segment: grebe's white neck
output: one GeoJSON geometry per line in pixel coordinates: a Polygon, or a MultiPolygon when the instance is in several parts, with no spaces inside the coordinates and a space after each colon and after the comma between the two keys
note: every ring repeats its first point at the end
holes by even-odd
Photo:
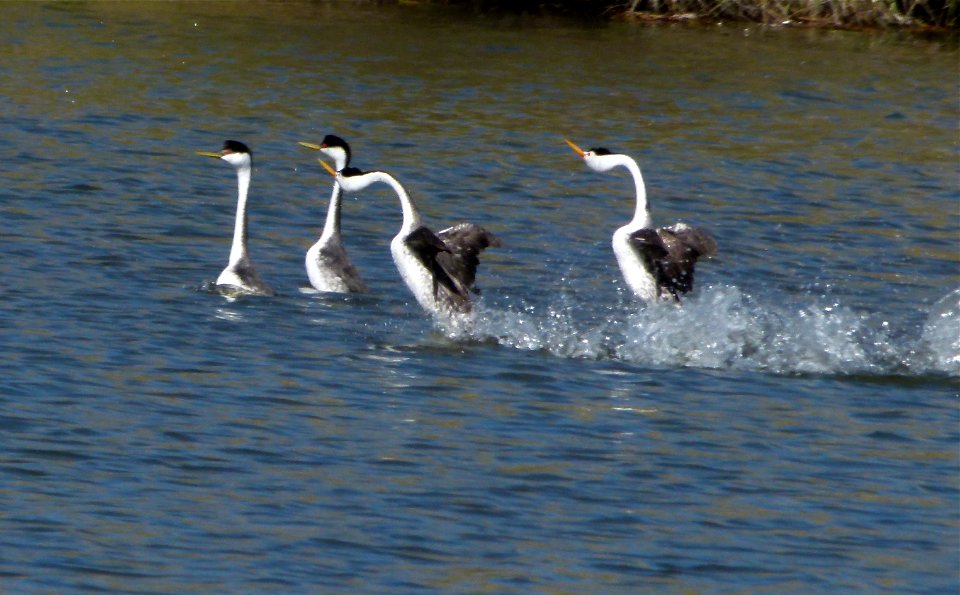
{"type": "Polygon", "coordinates": [[[321,239],[331,238],[340,234],[341,224],[341,204],[343,192],[339,183],[334,182],[324,226],[321,235],[321,239]]]}
{"type": "Polygon", "coordinates": [[[421,216],[416,206],[402,185],[392,176],[385,172],[375,171],[366,173],[345,176],[341,173],[337,175],[338,182],[346,192],[358,192],[377,182],[387,184],[393,189],[400,201],[403,215],[403,221],[400,233],[409,233],[422,226],[421,216]]]}
{"type": "Polygon", "coordinates": [[[249,161],[245,163],[235,164],[238,182],[238,200],[233,240],[229,260],[229,265],[235,265],[247,259],[247,200],[251,177],[251,166],[249,161]]]}
{"type": "Polygon", "coordinates": [[[584,153],[584,161],[593,171],[606,172],[616,167],[624,167],[630,172],[634,180],[636,197],[636,207],[634,217],[629,226],[638,228],[650,226],[652,220],[643,178],[639,166],[633,158],[623,154],[605,154],[599,155],[590,150],[584,153]]]}
{"type": "Polygon", "coordinates": [[[336,171],[342,171],[349,163],[349,159],[346,151],[342,147],[336,146],[321,146],[320,151],[334,160],[336,171]]]}

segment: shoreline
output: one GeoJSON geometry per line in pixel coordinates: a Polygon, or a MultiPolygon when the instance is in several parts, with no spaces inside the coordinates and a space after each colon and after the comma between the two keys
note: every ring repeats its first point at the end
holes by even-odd
{"type": "Polygon", "coordinates": [[[721,23],[748,23],[774,27],[789,27],[832,30],[865,31],[899,31],[923,34],[948,34],[960,31],[960,0],[811,0],[553,0],[394,0],[397,5],[428,5],[455,8],[479,14],[511,14],[569,16],[614,21],[659,24],[715,25],[721,23]]]}
{"type": "Polygon", "coordinates": [[[789,28],[846,31],[869,32],[899,32],[919,34],[947,34],[960,32],[956,26],[935,25],[917,22],[886,23],[868,22],[838,22],[826,17],[795,16],[782,18],[778,20],[763,20],[731,17],[723,18],[708,14],[704,15],[692,13],[659,13],[644,11],[625,12],[611,16],[611,20],[653,24],[684,24],[694,26],[709,26],[735,23],[757,25],[773,28],[789,28]]]}

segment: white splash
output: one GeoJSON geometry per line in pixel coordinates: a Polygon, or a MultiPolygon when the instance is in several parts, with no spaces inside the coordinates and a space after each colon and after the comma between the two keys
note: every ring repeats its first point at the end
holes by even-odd
{"type": "Polygon", "coordinates": [[[933,372],[960,375],[960,290],[953,292],[930,309],[921,337],[915,330],[913,336],[876,315],[817,296],[804,295],[775,301],[757,299],[730,285],[705,287],[678,307],[668,303],[640,308],[629,299],[601,314],[593,304],[580,303],[567,292],[545,307],[523,304],[502,310],[480,306],[470,325],[445,330],[452,339],[494,340],[517,349],[546,351],[561,357],[600,359],[610,358],[657,367],[691,367],[717,369],[748,369],[782,373],[901,375],[933,372]]]}
{"type": "Polygon", "coordinates": [[[932,367],[938,371],[960,376],[960,288],[945,296],[930,308],[928,317],[922,332],[922,341],[932,359],[932,367]]]}

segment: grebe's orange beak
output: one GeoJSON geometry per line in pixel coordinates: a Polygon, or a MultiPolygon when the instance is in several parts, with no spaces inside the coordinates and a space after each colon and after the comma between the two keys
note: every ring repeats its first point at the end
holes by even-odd
{"type": "Polygon", "coordinates": [[[329,173],[334,177],[338,176],[337,175],[337,172],[330,166],[324,161],[320,159],[317,159],[320,163],[327,171],[329,173]]]}
{"type": "Polygon", "coordinates": [[[585,151],[584,151],[570,140],[564,139],[567,144],[581,157],[585,157],[585,151]]]}

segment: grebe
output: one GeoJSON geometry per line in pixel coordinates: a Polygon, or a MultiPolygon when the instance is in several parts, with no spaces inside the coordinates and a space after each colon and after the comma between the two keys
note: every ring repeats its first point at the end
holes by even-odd
{"type": "Polygon", "coordinates": [[[472,309],[470,293],[480,293],[474,286],[476,270],[479,264],[478,255],[487,247],[500,245],[499,240],[484,228],[471,223],[462,223],[436,233],[424,226],[418,209],[402,185],[392,175],[381,171],[364,172],[348,166],[338,173],[325,163],[321,163],[346,192],[358,192],[375,183],[384,183],[393,189],[400,201],[403,215],[401,229],[391,242],[391,252],[396,266],[402,278],[423,309],[434,315],[449,317],[470,313],[472,309]]]}
{"type": "Polygon", "coordinates": [[[238,184],[238,200],[233,240],[228,265],[220,274],[216,282],[218,289],[227,294],[275,295],[277,293],[259,278],[248,255],[247,242],[247,198],[251,178],[252,162],[252,155],[248,147],[239,141],[226,140],[220,153],[210,152],[197,152],[198,155],[221,159],[231,164],[236,169],[238,184]]]}
{"type": "Polygon", "coordinates": [[[680,302],[680,295],[692,291],[695,265],[698,258],[713,256],[716,252],[716,244],[711,235],[704,231],[681,222],[665,228],[653,228],[650,209],[641,172],[635,160],[625,154],[614,154],[602,147],[585,151],[567,139],[567,144],[582,157],[587,166],[598,172],[606,172],[618,166],[626,168],[632,175],[636,190],[636,209],[632,221],[614,232],[612,242],[614,252],[626,283],[637,296],[649,303],[663,299],[680,302]]]}
{"type": "MultiPolygon", "coordinates": [[[[341,238],[341,213],[342,189],[338,183],[334,182],[324,227],[318,240],[306,253],[305,266],[311,285],[318,291],[346,293],[351,292],[363,293],[369,290],[361,276],[348,257],[341,238]]],[[[320,151],[334,159],[336,170],[339,171],[349,166],[351,154],[349,146],[346,141],[336,135],[326,135],[321,144],[299,142],[301,146],[320,151]]]]}

